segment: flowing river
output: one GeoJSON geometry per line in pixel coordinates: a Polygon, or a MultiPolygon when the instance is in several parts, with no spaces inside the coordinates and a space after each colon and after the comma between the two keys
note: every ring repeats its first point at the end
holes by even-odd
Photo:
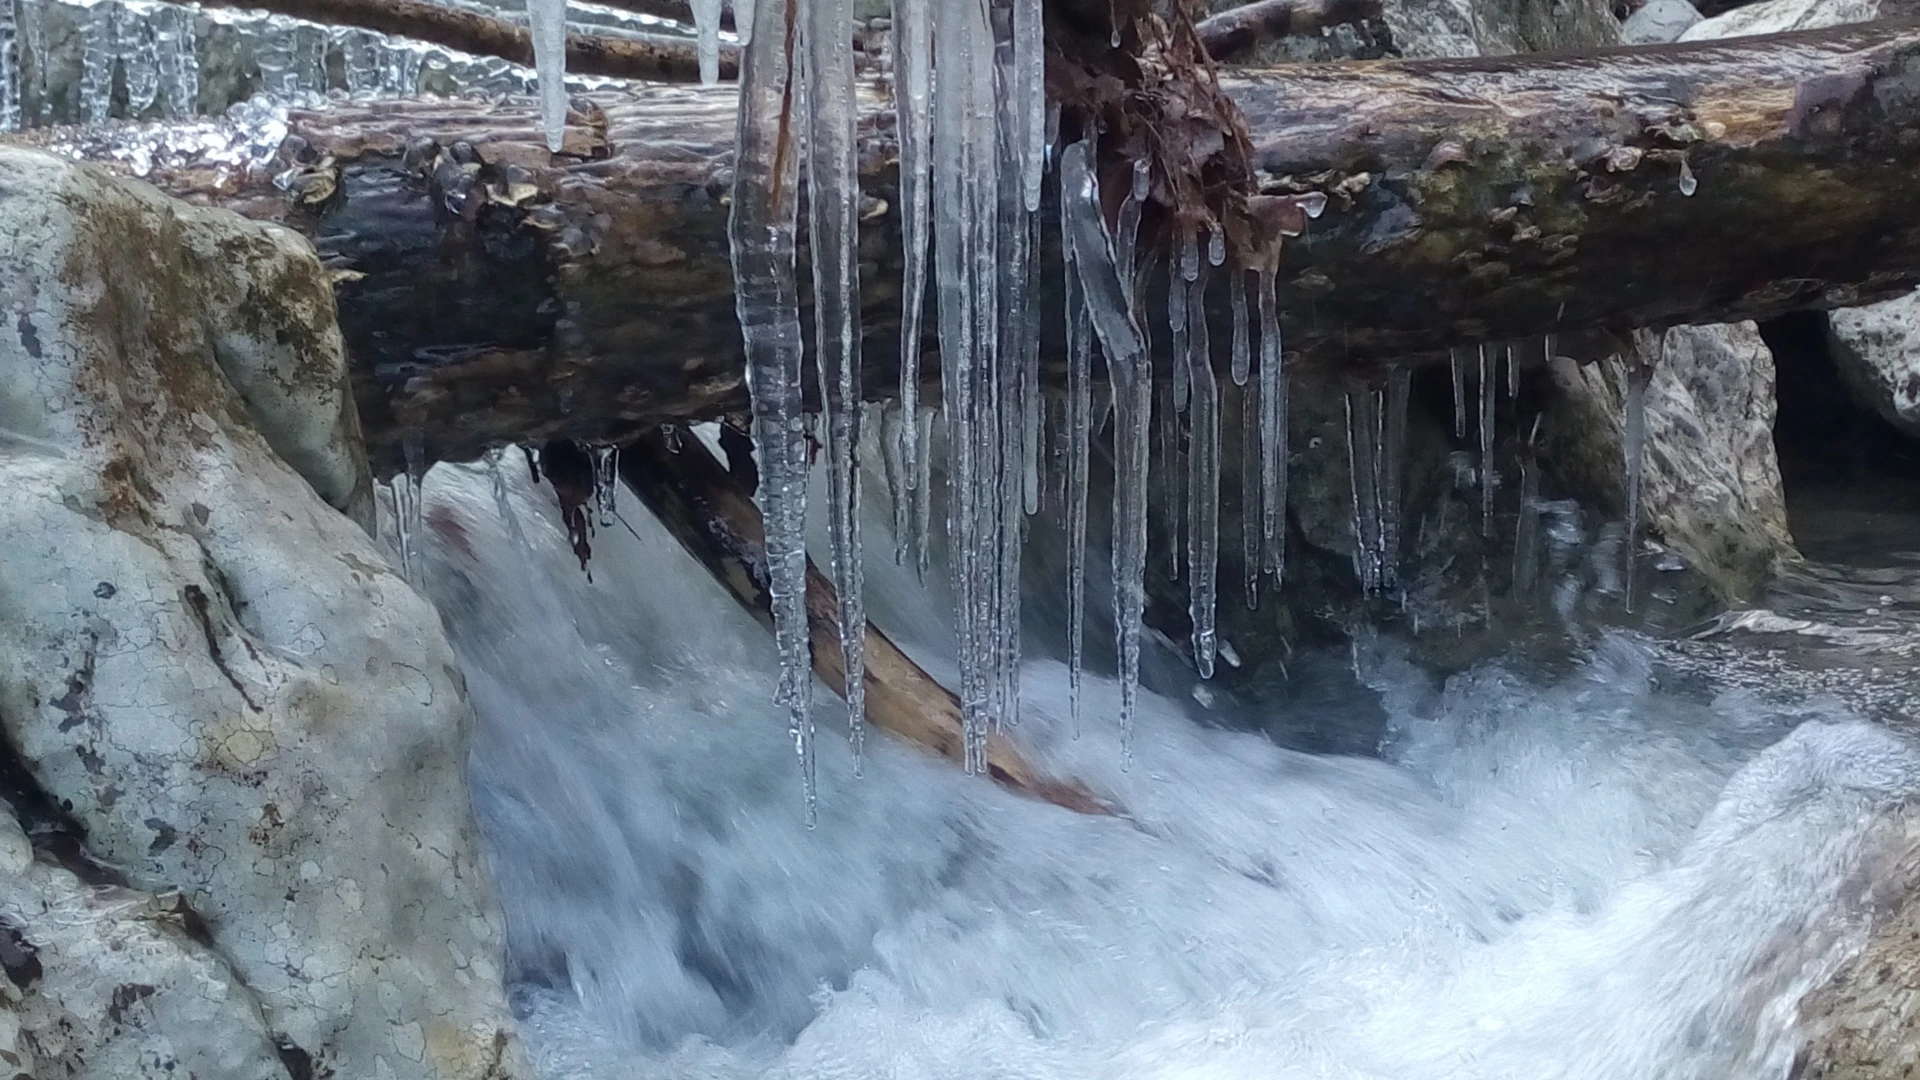
{"type": "MultiPolygon", "coordinates": [[[[1442,678],[1421,669],[1391,635],[1341,658],[1348,689],[1241,706],[1251,722],[1197,723],[1194,703],[1144,692],[1130,765],[1122,766],[1115,683],[1091,676],[1082,731],[1068,723],[1066,668],[1047,658],[1027,661],[1017,744],[1049,774],[1085,783],[1121,813],[1089,818],[1016,795],[876,732],[857,776],[838,699],[819,688],[819,824],[808,829],[769,636],[624,492],[619,525],[595,537],[591,583],[573,559],[544,489],[510,467],[497,493],[486,470],[440,467],[427,477],[423,574],[462,655],[476,709],[475,798],[508,922],[515,1004],[543,1075],[562,1078],[983,1078],[1031,1080],[1234,1077],[1530,1080],[1787,1077],[1797,1050],[1800,1002],[1864,942],[1873,868],[1919,835],[1899,810],[1920,788],[1920,755],[1899,735],[1920,601],[1920,558],[1877,533],[1847,560],[1798,569],[1758,608],[1660,635],[1588,628],[1564,663],[1493,659],[1442,678]]],[[[880,556],[869,558],[869,607],[878,623],[943,682],[955,677],[948,596],[880,556]]],[[[891,545],[876,514],[868,544],[891,545]]]]}

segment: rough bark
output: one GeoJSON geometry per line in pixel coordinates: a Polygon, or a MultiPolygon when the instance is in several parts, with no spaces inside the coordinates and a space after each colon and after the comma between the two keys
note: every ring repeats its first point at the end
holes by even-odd
{"type": "MultiPolygon", "coordinates": [[[[769,600],[762,575],[764,531],[751,497],[697,440],[687,435],[676,451],[657,430],[641,438],[621,455],[622,474],[649,509],[740,603],[771,627],[769,600]]],[[[870,623],[866,632],[867,716],[869,723],[957,763],[963,759],[963,723],[959,701],[870,623]]],[[[806,604],[814,670],[832,691],[844,697],[846,681],[834,585],[808,560],[806,604]]],[[[1008,788],[1083,813],[1110,813],[1090,793],[1076,785],[1049,780],[1036,772],[1002,734],[989,735],[987,754],[989,775],[1008,788]]]]}
{"type": "MultiPolygon", "coordinates": [[[[1902,292],[1920,279],[1920,207],[1905,183],[1920,161],[1920,28],[1881,24],[1716,43],[1491,60],[1331,64],[1236,72],[1227,87],[1248,117],[1263,192],[1327,194],[1327,212],[1282,253],[1280,305],[1290,361],[1347,365],[1418,360],[1472,342],[1773,316],[1794,309],[1853,305],[1902,292]],[[1698,186],[1683,194],[1683,162],[1698,186]]],[[[621,442],[663,419],[711,417],[746,405],[725,238],[734,102],[731,88],[656,87],[606,99],[574,124],[566,155],[548,155],[527,106],[440,102],[357,104],[295,114],[281,161],[247,175],[178,157],[152,175],[167,190],[302,228],[343,273],[339,296],[372,452],[390,470],[404,430],[421,431],[430,457],[469,458],[489,444],[563,436],[621,442]]],[[[891,116],[880,86],[862,93],[862,307],[869,393],[884,393],[895,381],[900,270],[891,116]]],[[[75,136],[79,153],[112,160],[148,134],[75,136]]]]}

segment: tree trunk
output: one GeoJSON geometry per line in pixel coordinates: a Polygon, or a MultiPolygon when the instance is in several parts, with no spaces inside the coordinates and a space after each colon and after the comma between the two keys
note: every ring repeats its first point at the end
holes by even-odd
{"type": "MultiPolygon", "coordinates": [[[[1796,309],[1855,305],[1899,293],[1920,280],[1920,205],[1907,184],[1920,162],[1920,27],[1877,24],[1713,43],[1487,60],[1325,64],[1233,73],[1226,86],[1246,115],[1264,193],[1328,195],[1328,209],[1282,255],[1279,299],[1290,362],[1351,365],[1422,361],[1460,344],[1645,326],[1765,318],[1796,309]]],[[[338,294],[371,448],[382,471],[394,469],[404,432],[420,432],[430,457],[471,458],[489,444],[560,437],[623,442],[665,419],[712,417],[747,405],[725,236],[735,92],[675,86],[635,89],[574,116],[566,154],[548,154],[529,106],[426,101],[343,105],[295,114],[278,162],[244,175],[191,156],[167,159],[151,175],[166,190],[301,228],[341,272],[338,294]]],[[[867,388],[883,396],[896,378],[901,267],[892,118],[882,86],[862,90],[862,307],[867,388]]],[[[150,132],[29,135],[100,160],[125,159],[129,143],[154,146],[150,132]]],[[[1049,250],[1042,323],[1057,345],[1059,265],[1049,250]]],[[[1215,278],[1216,340],[1225,340],[1225,282],[1215,278]]],[[[1113,160],[1105,183],[1111,209],[1128,165],[1113,160]]],[[[1145,239],[1164,245],[1165,214],[1149,217],[1145,239]]],[[[1150,282],[1147,323],[1165,321],[1150,282]]]]}

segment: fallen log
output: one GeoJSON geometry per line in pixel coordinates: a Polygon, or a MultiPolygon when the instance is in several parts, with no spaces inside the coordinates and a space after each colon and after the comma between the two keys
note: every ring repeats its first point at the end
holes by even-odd
{"type": "MultiPolygon", "coordinates": [[[[760,566],[763,561],[764,534],[760,516],[750,496],[693,434],[682,435],[677,449],[656,429],[627,447],[619,457],[622,477],[667,529],[745,607],[771,629],[771,611],[760,566]]],[[[865,649],[866,714],[869,723],[958,764],[965,756],[960,701],[869,623],[865,649]]],[[[1083,787],[1046,778],[1025,761],[1003,734],[990,734],[986,754],[989,776],[1010,789],[1081,813],[1106,814],[1111,812],[1083,787]]],[[[831,690],[845,697],[846,673],[839,641],[838,605],[834,585],[808,560],[806,605],[814,670],[831,690]]]]}
{"type": "MultiPolygon", "coordinates": [[[[1415,361],[1463,344],[1592,330],[1771,317],[1795,309],[1855,305],[1897,294],[1920,282],[1920,203],[1908,191],[1920,158],[1920,27],[1877,24],[1712,43],[1486,60],[1332,64],[1237,72],[1225,82],[1246,115],[1263,192],[1326,195],[1326,214],[1282,252],[1280,301],[1290,363],[1357,364],[1415,361]]],[[[382,470],[395,468],[404,432],[419,432],[431,458],[469,459],[490,444],[561,437],[624,442],[662,420],[713,417],[746,406],[725,234],[734,91],[672,86],[598,98],[574,117],[566,154],[548,154],[528,105],[437,101],[342,105],[296,113],[273,165],[244,172],[201,151],[175,152],[180,132],[131,130],[20,136],[102,161],[154,157],[153,181],[181,196],[283,221],[309,234],[341,275],[338,294],[370,445],[382,470]]],[[[862,308],[868,393],[884,395],[896,380],[900,266],[891,115],[881,86],[862,90],[862,308]]],[[[1043,295],[1049,357],[1057,357],[1058,295],[1043,295]]],[[[1111,203],[1123,185],[1117,159],[1105,187],[1111,203]]]]}

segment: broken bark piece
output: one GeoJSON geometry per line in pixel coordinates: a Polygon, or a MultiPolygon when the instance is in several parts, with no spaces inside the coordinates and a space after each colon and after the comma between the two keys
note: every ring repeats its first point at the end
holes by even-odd
{"type": "MultiPolygon", "coordinates": [[[[764,537],[760,516],[750,497],[696,437],[682,436],[677,451],[656,431],[621,451],[621,476],[665,526],[741,604],[770,626],[769,600],[759,571],[764,537]]],[[[958,764],[964,757],[960,701],[869,623],[866,648],[867,722],[958,764]]],[[[987,758],[989,775],[1003,786],[1083,814],[1107,814],[1112,812],[1080,785],[1050,779],[1037,772],[1001,733],[989,735],[987,758]]],[[[814,670],[831,690],[845,697],[845,668],[839,641],[837,600],[833,584],[809,560],[806,597],[814,670]]]]}

